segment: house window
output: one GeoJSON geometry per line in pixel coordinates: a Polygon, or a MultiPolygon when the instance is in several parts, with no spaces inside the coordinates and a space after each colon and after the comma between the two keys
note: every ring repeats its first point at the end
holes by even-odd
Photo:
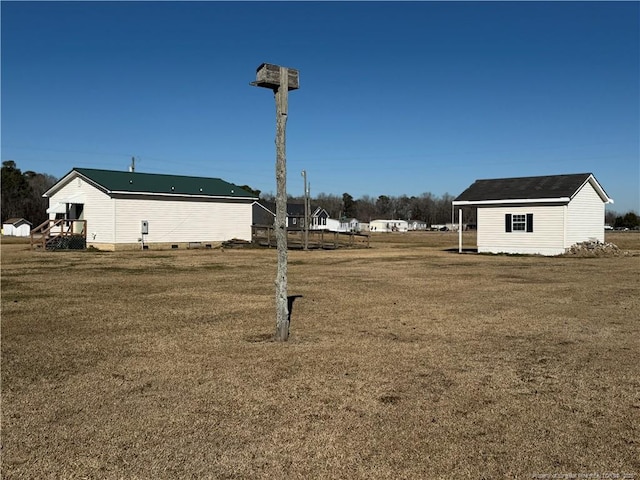
{"type": "Polygon", "coordinates": [[[519,214],[515,214],[513,215],[512,216],[512,231],[526,231],[526,216],[524,215],[519,214]]]}
{"type": "Polygon", "coordinates": [[[533,233],[533,214],[527,213],[529,214],[505,214],[505,232],[522,232],[533,233]]]}

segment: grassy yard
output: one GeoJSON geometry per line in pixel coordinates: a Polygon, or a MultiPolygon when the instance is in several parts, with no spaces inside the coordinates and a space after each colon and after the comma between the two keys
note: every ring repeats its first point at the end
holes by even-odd
{"type": "Polygon", "coordinates": [[[1,286],[2,478],[245,479],[448,479],[547,478],[564,473],[640,479],[640,234],[614,232],[606,238],[630,254],[616,257],[584,258],[456,254],[456,233],[433,233],[373,235],[371,249],[289,252],[289,294],[302,294],[293,310],[290,341],[282,344],[271,341],[275,328],[274,283],[277,253],[273,249],[132,251],[128,252],[31,252],[24,242],[3,241],[1,286]]]}

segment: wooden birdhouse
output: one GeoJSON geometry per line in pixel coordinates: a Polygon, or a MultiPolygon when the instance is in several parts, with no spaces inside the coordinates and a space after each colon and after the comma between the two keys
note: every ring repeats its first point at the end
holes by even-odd
{"type": "MultiPolygon", "coordinates": [[[[251,83],[251,85],[261,87],[268,88],[276,90],[280,85],[280,66],[272,64],[264,63],[256,69],[256,81],[251,83]]],[[[287,68],[288,76],[288,90],[294,90],[299,88],[299,72],[295,69],[287,68]]]]}

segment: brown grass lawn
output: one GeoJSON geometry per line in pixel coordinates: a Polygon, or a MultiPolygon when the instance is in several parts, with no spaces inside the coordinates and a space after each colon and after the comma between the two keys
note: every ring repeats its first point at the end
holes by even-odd
{"type": "Polygon", "coordinates": [[[289,293],[305,295],[294,307],[290,342],[282,344],[271,341],[275,328],[274,286],[276,250],[186,250],[118,252],[31,252],[25,243],[2,243],[2,477],[6,479],[75,478],[171,479],[175,478],[424,479],[569,478],[570,474],[640,479],[640,235],[620,232],[607,237],[631,255],[604,258],[462,255],[448,251],[457,247],[456,233],[374,235],[371,249],[289,252],[289,293]]]}

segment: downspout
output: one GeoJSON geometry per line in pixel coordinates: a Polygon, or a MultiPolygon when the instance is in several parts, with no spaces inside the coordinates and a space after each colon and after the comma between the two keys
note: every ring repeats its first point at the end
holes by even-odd
{"type": "Polygon", "coordinates": [[[113,207],[113,247],[114,251],[116,249],[117,239],[116,234],[117,236],[117,229],[116,224],[117,216],[116,212],[117,208],[117,203],[116,199],[112,197],[113,207]]]}
{"type": "Polygon", "coordinates": [[[568,249],[567,242],[567,228],[568,208],[568,204],[563,205],[563,248],[566,253],[567,247],[568,249]]]}
{"type": "Polygon", "coordinates": [[[460,208],[459,211],[459,253],[462,253],[463,245],[462,228],[463,224],[462,217],[462,208],[460,208]]]}

